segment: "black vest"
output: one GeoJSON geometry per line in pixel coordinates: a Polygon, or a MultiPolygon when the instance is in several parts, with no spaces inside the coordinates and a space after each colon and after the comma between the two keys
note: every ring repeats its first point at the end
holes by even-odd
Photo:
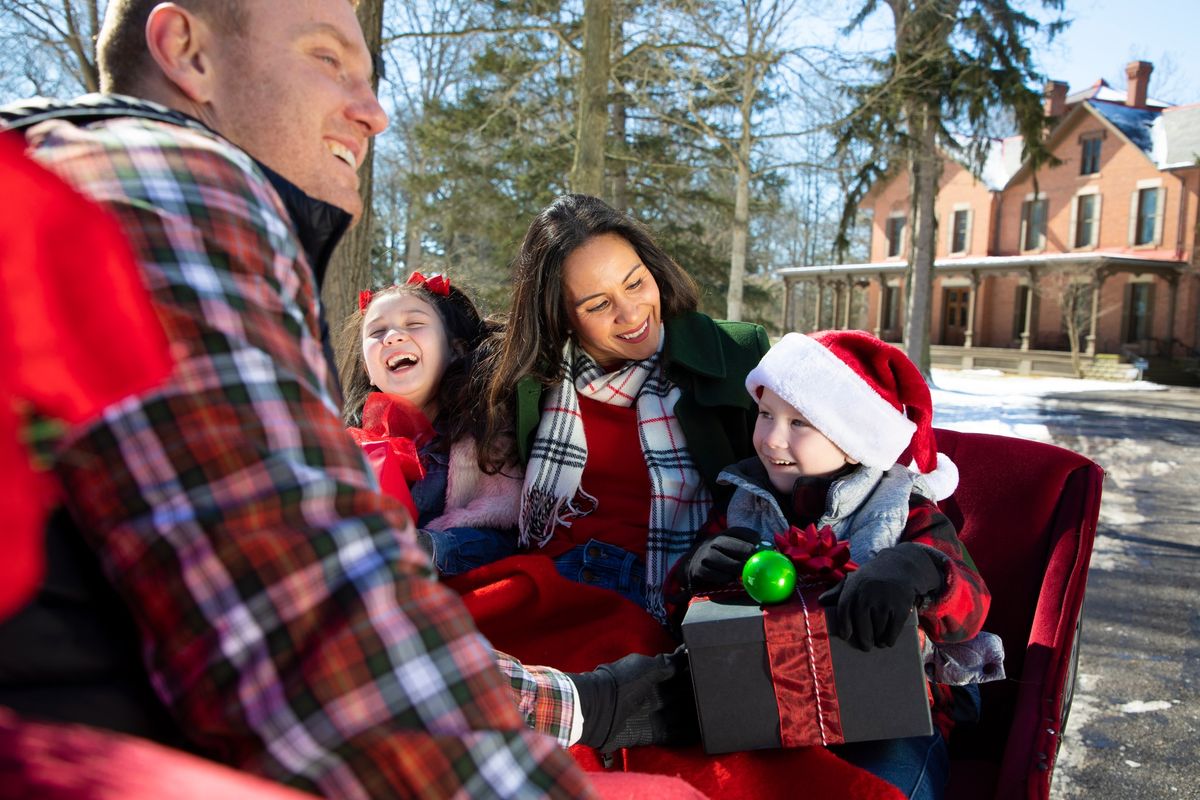
{"type": "MultiPolygon", "coordinates": [[[[141,656],[141,638],[131,613],[103,574],[98,559],[87,544],[77,524],[63,508],[51,515],[45,530],[46,576],[34,599],[12,617],[0,622],[0,706],[7,706],[27,717],[86,724],[139,736],[177,747],[186,747],[186,738],[153,690],[141,656]]],[[[44,120],[65,119],[80,125],[116,117],[143,117],[208,131],[201,123],[175,111],[128,98],[90,95],[68,104],[40,101],[0,108],[0,127],[19,131],[44,120]]],[[[276,173],[259,165],[284,202],[319,286],[331,253],[351,221],[348,213],[308,196],[276,173]]],[[[321,332],[327,358],[333,364],[327,325],[321,313],[321,332]]]]}

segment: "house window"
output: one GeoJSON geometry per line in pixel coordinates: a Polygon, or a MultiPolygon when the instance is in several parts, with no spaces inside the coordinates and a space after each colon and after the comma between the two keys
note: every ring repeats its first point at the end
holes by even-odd
{"type": "Polygon", "coordinates": [[[1128,287],[1127,297],[1124,342],[1129,343],[1135,343],[1149,338],[1151,317],[1153,284],[1147,283],[1131,283],[1128,287]]]}
{"type": "Polygon", "coordinates": [[[1027,251],[1032,250],[1039,250],[1045,248],[1046,238],[1047,203],[1044,198],[1027,200],[1022,205],[1022,249],[1027,251]]]}
{"type": "Polygon", "coordinates": [[[969,225],[969,217],[970,213],[968,209],[960,209],[954,211],[952,232],[951,253],[962,253],[967,251],[968,247],[969,225]]]}
{"type": "Polygon", "coordinates": [[[1015,302],[1014,316],[1013,335],[1013,339],[1020,339],[1026,328],[1028,305],[1031,287],[1026,285],[1017,286],[1015,302]]]}
{"type": "Polygon", "coordinates": [[[1080,175],[1090,175],[1099,172],[1100,166],[1101,137],[1090,137],[1082,140],[1082,149],[1080,175]]]}
{"type": "Polygon", "coordinates": [[[881,300],[882,305],[881,322],[881,328],[885,331],[895,331],[898,327],[898,313],[899,295],[898,286],[884,285],[881,300]]]}
{"type": "Polygon", "coordinates": [[[1134,244],[1139,245],[1154,244],[1157,240],[1162,211],[1160,207],[1160,188],[1144,188],[1137,191],[1136,208],[1136,216],[1134,244]]]}
{"type": "Polygon", "coordinates": [[[1077,197],[1075,215],[1076,219],[1074,241],[1074,248],[1094,247],[1097,243],[1099,199],[1098,194],[1085,194],[1077,197]]]}
{"type": "Polygon", "coordinates": [[[886,224],[887,250],[887,258],[896,257],[900,255],[902,247],[903,236],[906,223],[906,218],[902,216],[888,217],[886,224]]]}

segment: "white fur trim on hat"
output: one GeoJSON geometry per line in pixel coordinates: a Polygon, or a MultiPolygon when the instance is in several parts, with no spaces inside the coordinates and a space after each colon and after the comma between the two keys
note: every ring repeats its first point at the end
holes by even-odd
{"type": "Polygon", "coordinates": [[[768,388],[801,413],[819,431],[855,461],[883,470],[890,468],[910,444],[917,427],[904,413],[886,400],[825,346],[808,336],[793,332],[786,335],[770,349],[746,379],[747,390],[757,399],[759,386],[768,388]]]}
{"type": "Polygon", "coordinates": [[[915,462],[909,466],[910,470],[920,473],[926,485],[933,494],[933,499],[939,501],[951,496],[956,489],[960,478],[959,471],[956,465],[946,454],[938,452],[936,456],[937,460],[937,466],[933,471],[926,473],[921,473],[915,462]]]}

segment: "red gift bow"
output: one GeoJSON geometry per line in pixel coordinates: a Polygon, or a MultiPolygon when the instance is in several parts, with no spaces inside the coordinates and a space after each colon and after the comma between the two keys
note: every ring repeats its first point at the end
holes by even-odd
{"type": "Polygon", "coordinates": [[[433,294],[445,297],[449,296],[450,286],[450,281],[443,275],[434,275],[427,278],[418,271],[414,271],[405,283],[410,284],[421,285],[433,294]]]}
{"type": "Polygon", "coordinates": [[[850,559],[849,542],[839,542],[833,530],[828,525],[817,531],[815,524],[810,524],[802,530],[792,525],[785,534],[775,534],[774,539],[777,549],[792,560],[799,574],[820,582],[837,583],[859,567],[850,559]]]}

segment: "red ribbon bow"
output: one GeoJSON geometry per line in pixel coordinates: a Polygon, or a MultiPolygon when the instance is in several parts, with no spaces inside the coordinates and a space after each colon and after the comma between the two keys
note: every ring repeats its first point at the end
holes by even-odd
{"type": "Polygon", "coordinates": [[[775,534],[774,539],[777,549],[790,558],[796,566],[798,574],[817,582],[837,583],[859,567],[851,560],[848,542],[839,542],[831,528],[827,525],[818,531],[814,524],[810,524],[803,530],[793,526],[784,534],[775,534]]]}
{"type": "Polygon", "coordinates": [[[427,290],[433,294],[445,297],[449,296],[450,286],[450,281],[443,275],[434,275],[427,278],[418,271],[414,271],[410,276],[406,282],[407,284],[422,285],[427,290]]]}
{"type": "Polygon", "coordinates": [[[365,312],[370,303],[374,293],[372,290],[363,290],[359,292],[358,301],[358,307],[361,312],[365,312]]]}

